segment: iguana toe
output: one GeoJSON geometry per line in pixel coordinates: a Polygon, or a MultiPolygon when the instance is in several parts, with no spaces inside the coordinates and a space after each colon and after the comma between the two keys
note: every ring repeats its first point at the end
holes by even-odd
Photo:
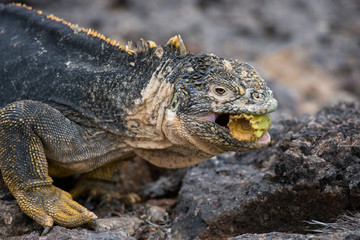
{"type": "Polygon", "coordinates": [[[141,201],[141,200],[140,196],[135,193],[130,193],[128,194],[127,194],[120,198],[121,201],[124,202],[125,205],[132,205],[141,201]]]}
{"type": "Polygon", "coordinates": [[[84,207],[72,200],[72,198],[70,194],[54,186],[50,185],[48,186],[36,187],[25,190],[18,190],[14,192],[14,194],[18,202],[20,207],[24,212],[26,214],[44,227],[42,234],[43,235],[47,234],[54,222],[60,225],[68,227],[74,227],[94,221],[97,218],[95,214],[89,211],[84,207]]]}

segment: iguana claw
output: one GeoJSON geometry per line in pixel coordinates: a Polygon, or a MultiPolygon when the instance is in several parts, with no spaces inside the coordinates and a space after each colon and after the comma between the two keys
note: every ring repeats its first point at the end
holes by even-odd
{"type": "Polygon", "coordinates": [[[99,226],[100,228],[98,221],[96,220],[95,219],[92,223],[91,227],[95,230],[96,233],[99,233],[99,226]]]}
{"type": "Polygon", "coordinates": [[[51,227],[49,226],[45,226],[43,232],[42,230],[41,236],[44,236],[50,231],[51,227]]]}

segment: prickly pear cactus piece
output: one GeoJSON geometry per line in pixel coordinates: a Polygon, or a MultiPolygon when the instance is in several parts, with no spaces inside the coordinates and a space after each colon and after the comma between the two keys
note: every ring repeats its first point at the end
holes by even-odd
{"type": "Polygon", "coordinates": [[[240,141],[254,141],[264,135],[269,129],[271,125],[271,121],[269,115],[270,114],[258,115],[253,115],[242,113],[243,114],[233,115],[230,116],[228,125],[230,132],[231,136],[240,141]]]}

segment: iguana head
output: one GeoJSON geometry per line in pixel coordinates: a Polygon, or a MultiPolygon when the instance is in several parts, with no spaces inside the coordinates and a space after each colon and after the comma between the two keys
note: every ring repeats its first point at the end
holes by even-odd
{"type": "Polygon", "coordinates": [[[270,126],[270,119],[268,114],[276,110],[277,104],[272,92],[255,69],[247,63],[241,63],[235,60],[221,58],[211,54],[201,54],[195,55],[189,54],[184,64],[177,72],[174,77],[175,90],[171,103],[166,112],[166,118],[169,125],[181,132],[173,139],[194,144],[200,150],[215,155],[227,151],[245,151],[263,148],[270,143],[270,136],[267,132],[270,126]]]}

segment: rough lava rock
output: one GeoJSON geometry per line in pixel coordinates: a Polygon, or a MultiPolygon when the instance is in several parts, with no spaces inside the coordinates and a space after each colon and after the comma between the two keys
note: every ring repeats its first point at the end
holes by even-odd
{"type": "Polygon", "coordinates": [[[188,171],[183,181],[183,185],[179,193],[175,217],[172,227],[173,234],[176,238],[191,239],[198,237],[202,239],[214,239],[231,237],[247,233],[283,232],[306,233],[312,226],[305,222],[313,220],[324,222],[334,221],[338,215],[348,211],[360,210],[359,204],[360,178],[360,103],[341,103],[335,106],[325,108],[313,116],[305,115],[298,118],[280,120],[274,124],[271,133],[273,139],[270,147],[256,152],[236,154],[234,159],[228,156],[220,156],[200,164],[188,171]],[[241,156],[247,161],[235,160],[241,156]]]}
{"type": "Polygon", "coordinates": [[[70,239],[85,240],[91,239],[92,240],[111,240],[116,239],[131,240],[135,240],[135,238],[131,237],[128,233],[124,231],[118,230],[114,232],[104,232],[96,233],[93,231],[85,229],[69,229],[59,226],[55,226],[46,236],[40,237],[39,232],[33,232],[27,235],[20,236],[16,237],[6,238],[9,240],[33,240],[37,239],[46,240],[54,240],[52,239],[61,240],[66,240],[70,239]]]}
{"type": "Polygon", "coordinates": [[[310,234],[307,235],[297,234],[277,233],[277,232],[262,234],[244,234],[240,236],[236,237],[228,238],[228,240],[356,240],[360,239],[360,231],[348,231],[350,232],[332,233],[320,235],[310,234]]]}
{"type": "Polygon", "coordinates": [[[310,117],[300,125],[300,131],[296,132],[292,131],[286,134],[280,146],[282,153],[275,165],[275,171],[278,182],[294,185],[305,184],[315,186],[322,191],[327,191],[331,188],[335,188],[347,197],[346,204],[348,209],[360,209],[360,110],[359,103],[347,104],[343,103],[333,107],[325,108],[314,117],[310,117]]]}

